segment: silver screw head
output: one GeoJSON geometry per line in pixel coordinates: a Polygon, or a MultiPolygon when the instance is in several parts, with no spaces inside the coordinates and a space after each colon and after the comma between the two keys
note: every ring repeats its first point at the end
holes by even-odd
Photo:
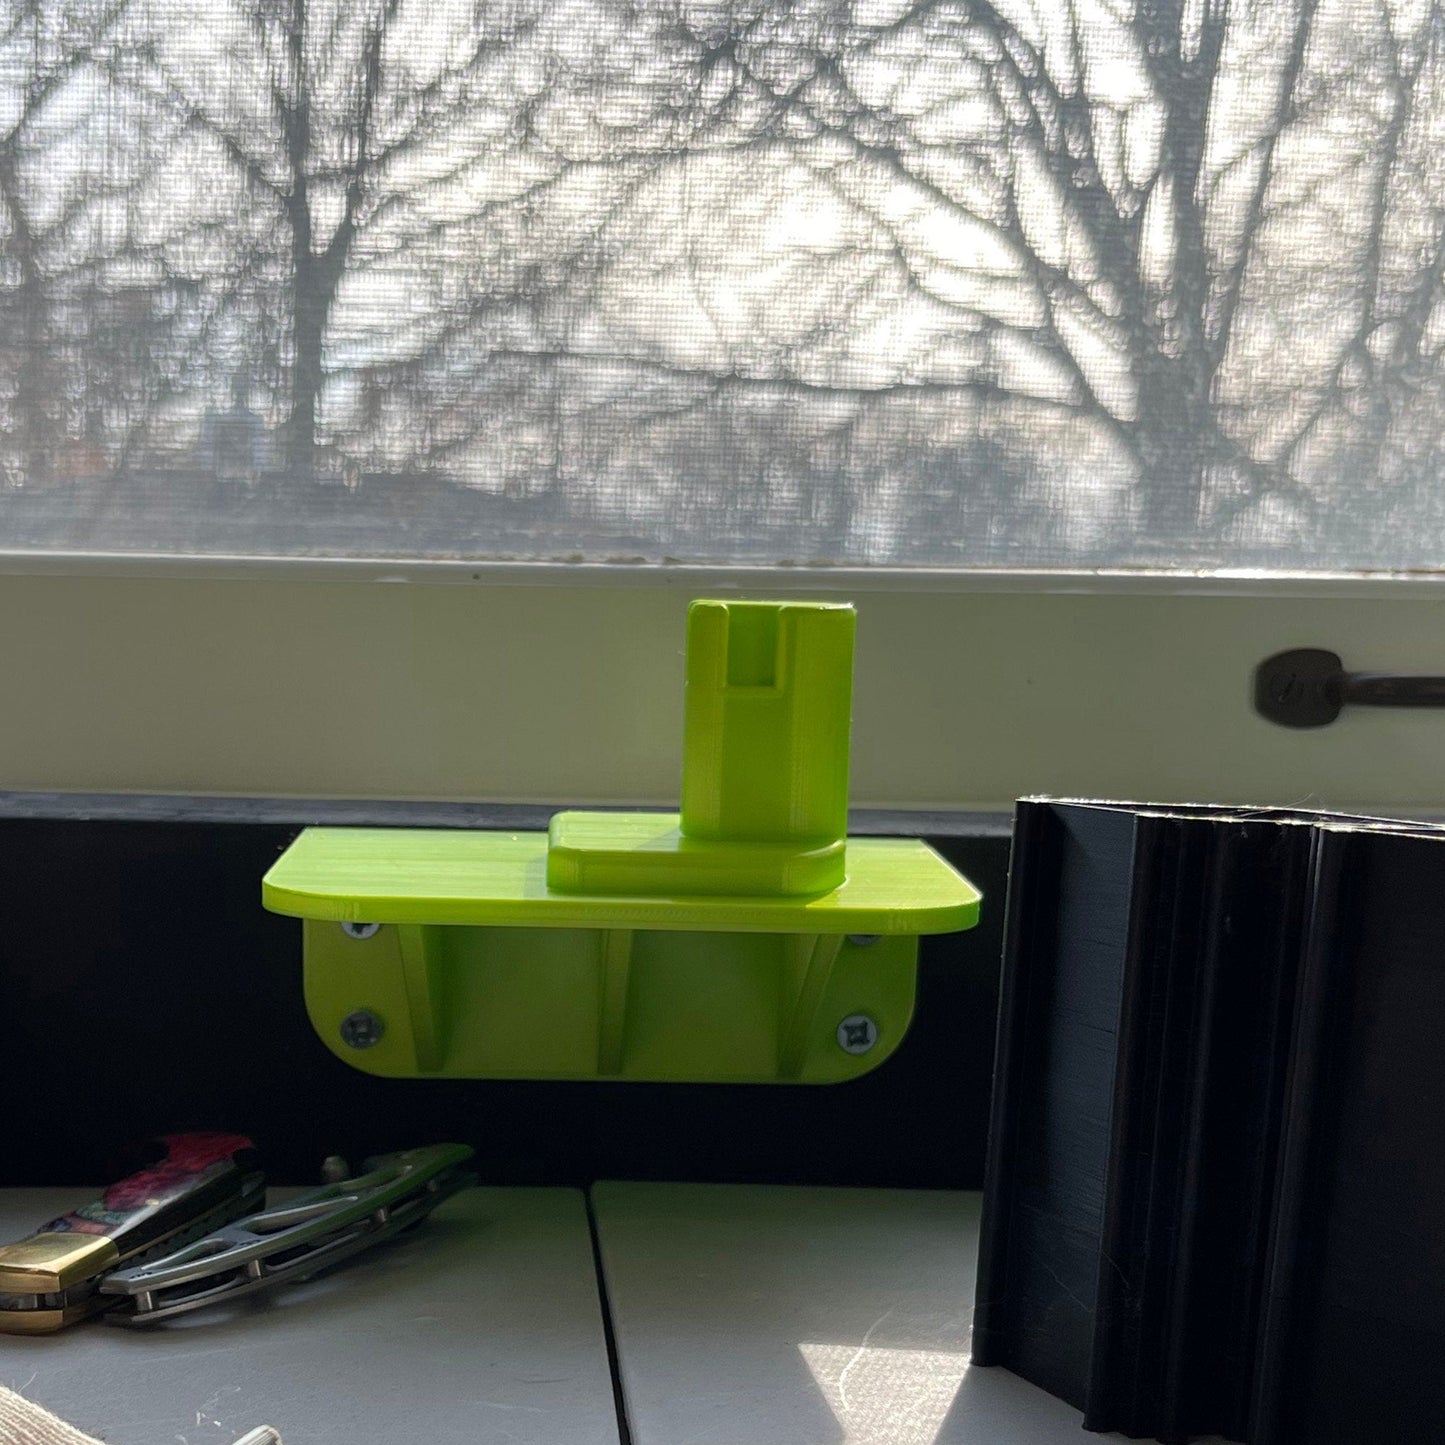
{"type": "Polygon", "coordinates": [[[858,947],[868,947],[877,943],[882,935],[874,934],[855,934],[846,936],[849,944],[858,947]]]}
{"type": "Polygon", "coordinates": [[[384,1021],[371,1010],[363,1008],[350,1013],[341,1021],[339,1033],[344,1043],[352,1049],[367,1049],[377,1044],[385,1033],[384,1021]]]}
{"type": "Polygon", "coordinates": [[[363,940],[371,938],[379,932],[381,925],[376,923],[354,922],[342,922],[341,927],[343,932],[352,939],[363,940]]]}
{"type": "Polygon", "coordinates": [[[854,1014],[843,1019],[837,1027],[836,1036],[839,1047],[851,1055],[862,1055],[871,1051],[878,1041],[879,1031],[875,1021],[865,1014],[854,1014]]]}

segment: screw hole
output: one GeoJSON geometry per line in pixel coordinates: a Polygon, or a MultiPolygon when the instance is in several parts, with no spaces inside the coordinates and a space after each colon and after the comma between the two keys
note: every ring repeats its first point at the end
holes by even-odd
{"type": "Polygon", "coordinates": [[[844,1052],[857,1056],[870,1052],[878,1042],[879,1030],[874,1020],[865,1014],[855,1014],[847,1017],[839,1023],[836,1033],[838,1045],[844,1052]]]}
{"type": "Polygon", "coordinates": [[[373,1047],[379,1042],[385,1031],[384,1021],[370,1009],[358,1009],[347,1015],[341,1022],[339,1032],[342,1040],[349,1048],[361,1050],[373,1047]]]}

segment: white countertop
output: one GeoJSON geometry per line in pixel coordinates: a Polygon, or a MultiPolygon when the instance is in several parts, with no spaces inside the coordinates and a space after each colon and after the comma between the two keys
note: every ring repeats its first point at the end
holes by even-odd
{"type": "MultiPolygon", "coordinates": [[[[28,1337],[0,1335],[0,1381],[111,1445],[228,1445],[256,1424],[273,1424],[292,1445],[618,1445],[616,1414],[584,1196],[568,1189],[481,1189],[466,1191],[443,1203],[422,1227],[309,1283],[183,1318],[148,1331],[132,1331],[89,1320],[57,1335],[28,1337]]],[[[96,1190],[0,1190],[0,1239],[18,1239],[58,1213],[94,1198],[96,1190]]]]}
{"type": "Polygon", "coordinates": [[[980,1199],[977,1194],[857,1189],[607,1183],[594,1188],[593,1200],[633,1445],[1081,1445],[1123,1437],[1083,1434],[1079,1412],[1005,1370],[969,1366],[980,1199]]]}

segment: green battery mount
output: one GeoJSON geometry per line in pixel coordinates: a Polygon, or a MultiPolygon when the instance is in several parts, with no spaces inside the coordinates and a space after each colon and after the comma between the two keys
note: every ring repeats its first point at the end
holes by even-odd
{"type": "Polygon", "coordinates": [[[919,936],[965,930],[977,921],[980,893],[925,843],[907,838],[846,838],[846,815],[855,612],[849,605],[702,600],[688,611],[683,777],[680,813],[559,811],[546,832],[324,828],[306,829],[263,878],[265,906],[304,920],[304,989],[308,1013],[322,1040],[345,1062],[382,1076],[814,1083],[843,1082],[873,1069],[896,1049],[912,1020],[919,936]]]}

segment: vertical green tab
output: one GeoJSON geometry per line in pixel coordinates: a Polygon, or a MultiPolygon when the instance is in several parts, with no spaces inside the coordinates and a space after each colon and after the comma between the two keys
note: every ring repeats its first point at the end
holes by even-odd
{"type": "Polygon", "coordinates": [[[689,608],[681,834],[694,840],[784,843],[810,847],[843,839],[846,832],[849,742],[855,611],[847,604],[741,602],[702,600],[689,608]]]}

